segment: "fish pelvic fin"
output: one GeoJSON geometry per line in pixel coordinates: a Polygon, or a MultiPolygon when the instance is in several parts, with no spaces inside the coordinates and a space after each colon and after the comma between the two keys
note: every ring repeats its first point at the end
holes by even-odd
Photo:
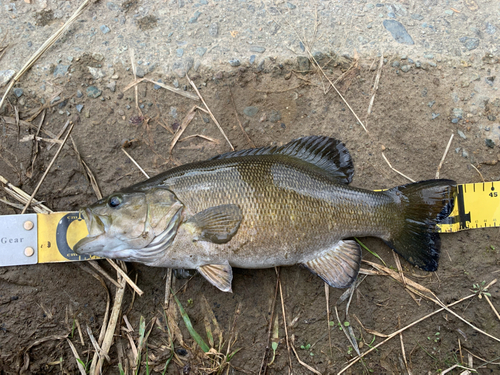
{"type": "Polygon", "coordinates": [[[193,239],[197,241],[206,241],[218,244],[228,243],[238,230],[243,218],[241,210],[238,205],[228,204],[208,208],[194,215],[194,216],[187,220],[186,225],[190,227],[193,234],[193,239]]]}
{"type": "Polygon", "coordinates": [[[359,271],[361,259],[361,249],[357,242],[350,240],[344,240],[334,244],[332,247],[324,251],[319,257],[303,263],[303,265],[326,282],[329,286],[336,288],[348,288],[355,280],[359,271]]]}
{"type": "Polygon", "coordinates": [[[247,156],[270,155],[283,155],[299,159],[304,162],[308,163],[317,167],[323,175],[333,179],[337,183],[349,184],[352,181],[354,170],[352,159],[346,147],[341,141],[325,136],[309,136],[294,140],[280,147],[272,146],[243,150],[231,152],[216,156],[210,160],[216,160],[247,156]]]}
{"type": "Polygon", "coordinates": [[[232,293],[232,277],[233,279],[232,267],[227,263],[225,264],[210,264],[198,267],[197,269],[199,273],[205,277],[209,282],[220,290],[224,292],[228,292],[232,293]]]}
{"type": "Polygon", "coordinates": [[[391,234],[389,239],[384,239],[387,245],[412,264],[426,271],[437,271],[440,254],[440,237],[436,230],[436,224],[447,217],[452,212],[456,195],[456,182],[452,180],[438,179],[436,180],[428,180],[396,187],[385,192],[393,197],[395,201],[401,205],[402,224],[396,232],[391,234]]]}

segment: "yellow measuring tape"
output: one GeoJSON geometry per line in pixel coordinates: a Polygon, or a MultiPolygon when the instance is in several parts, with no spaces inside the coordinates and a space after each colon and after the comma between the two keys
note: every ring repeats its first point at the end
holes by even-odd
{"type": "MultiPolygon", "coordinates": [[[[439,233],[451,233],[469,229],[491,227],[498,227],[500,222],[500,181],[492,182],[476,183],[457,185],[458,193],[452,213],[436,227],[439,233]]],[[[98,257],[84,257],[73,252],[72,248],[80,239],[89,235],[84,221],[77,212],[59,212],[51,214],[38,214],[38,263],[61,262],[85,260],[98,257]]]]}
{"type": "Polygon", "coordinates": [[[493,182],[475,183],[457,185],[457,197],[455,202],[454,209],[450,215],[438,225],[438,231],[444,233],[450,233],[468,229],[492,227],[498,227],[500,222],[500,181],[493,182]]]}

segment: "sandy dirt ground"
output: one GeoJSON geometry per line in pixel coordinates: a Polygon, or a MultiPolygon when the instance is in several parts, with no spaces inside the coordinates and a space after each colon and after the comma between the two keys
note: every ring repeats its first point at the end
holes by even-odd
{"type": "MultiPolygon", "coordinates": [[[[385,54],[371,114],[367,114],[381,58],[361,55],[343,56],[327,51],[315,55],[323,70],[365,125],[367,133],[320,71],[305,57],[263,59],[261,64],[199,66],[188,73],[236,150],[284,143],[305,135],[327,135],[344,141],[355,162],[354,186],[372,189],[388,188],[409,182],[388,167],[381,151],[395,168],[415,180],[433,179],[451,135],[455,135],[439,176],[464,183],[500,180],[500,101],[498,90],[499,59],[490,54],[424,63],[419,68],[401,53],[385,54]]],[[[0,175],[31,194],[58,148],[47,140],[58,134],[69,119],[75,124],[71,136],[83,160],[93,172],[104,196],[145,178],[120,149],[124,147],[151,176],[174,166],[205,159],[231,150],[209,114],[199,110],[169,155],[174,135],[192,107],[203,103],[144,82],[125,90],[134,79],[129,56],[124,63],[109,62],[106,54],[73,52],[72,60],[54,61],[27,73],[8,96],[0,118],[0,175]],[[31,140],[41,123],[38,142],[31,140]]],[[[206,324],[213,316],[220,327],[224,347],[214,346],[225,355],[239,349],[223,372],[258,374],[264,361],[267,374],[312,374],[299,360],[323,374],[336,374],[358,355],[344,333],[351,330],[361,353],[383,341],[384,337],[440,308],[433,300],[418,295],[387,274],[367,275],[355,290],[346,316],[346,301],[338,302],[344,290],[329,289],[329,318],[323,281],[305,269],[295,266],[280,269],[283,301],[278,291],[276,270],[234,270],[233,294],[221,293],[198,274],[190,279],[174,279],[172,287],[196,329],[208,344],[206,324]],[[263,362],[270,337],[277,345],[274,360],[272,350],[263,362]]],[[[445,305],[471,297],[418,323],[364,357],[345,372],[352,374],[436,374],[455,365],[475,368],[479,374],[500,373],[500,343],[478,331],[500,338],[500,321],[480,289],[500,276],[499,229],[489,228],[442,235],[442,253],[438,272],[426,273],[401,260],[404,277],[433,292],[445,305]]],[[[80,373],[68,340],[72,342],[85,365],[89,365],[94,352],[86,327],[98,338],[107,310],[108,288],[112,303],[117,288],[106,280],[107,289],[76,262],[0,268],[0,374],[80,373]]],[[[217,373],[216,355],[204,356],[188,331],[173,300],[168,321],[163,310],[166,270],[128,263],[128,274],[145,293],[141,298],[127,288],[108,361],[104,361],[103,373],[119,374],[119,363],[130,373],[142,316],[149,327],[155,318],[142,358],[140,373],[162,373],[173,350],[175,355],[167,367],[166,374],[217,373]],[[172,348],[169,328],[175,340],[172,348]]],[[[95,201],[96,195],[69,140],[35,196],[55,211],[70,211],[95,201]]],[[[173,72],[145,71],[145,77],[178,87],[182,92],[197,96],[187,79],[173,72]]],[[[390,271],[397,272],[398,266],[390,249],[381,240],[366,238],[362,242],[381,257],[390,271]]],[[[494,307],[500,311],[500,284],[494,283],[487,292],[494,307]]],[[[0,215],[17,214],[20,210],[1,204],[0,215]]],[[[383,262],[365,250],[362,259],[379,264],[383,262]]],[[[111,275],[116,274],[106,261],[98,262],[111,275]]],[[[448,373],[461,374],[465,369],[458,367],[448,373]]]]}

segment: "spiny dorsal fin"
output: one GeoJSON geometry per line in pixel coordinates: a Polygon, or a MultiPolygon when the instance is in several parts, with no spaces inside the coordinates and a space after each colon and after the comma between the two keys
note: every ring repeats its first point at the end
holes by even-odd
{"type": "Polygon", "coordinates": [[[198,267],[197,269],[199,273],[203,275],[210,283],[219,289],[224,292],[232,292],[232,286],[231,288],[233,274],[232,273],[232,267],[227,263],[225,264],[210,264],[198,267]]]}
{"type": "Polygon", "coordinates": [[[358,244],[352,240],[340,241],[325,251],[318,257],[302,264],[311,271],[316,274],[332,287],[339,288],[344,288],[349,287],[356,278],[359,271],[361,259],[361,250],[358,244]]]}
{"type": "Polygon", "coordinates": [[[335,178],[336,182],[348,184],[352,181],[354,169],[351,157],[347,149],[343,143],[332,138],[321,136],[309,136],[292,141],[280,147],[272,146],[244,150],[231,152],[214,157],[210,160],[215,160],[246,156],[267,155],[278,154],[293,157],[314,165],[326,172],[331,177],[335,178]]]}
{"type": "Polygon", "coordinates": [[[209,208],[196,214],[184,223],[192,228],[194,240],[207,241],[218,244],[227,243],[237,232],[243,218],[241,210],[238,205],[228,204],[209,208]]]}

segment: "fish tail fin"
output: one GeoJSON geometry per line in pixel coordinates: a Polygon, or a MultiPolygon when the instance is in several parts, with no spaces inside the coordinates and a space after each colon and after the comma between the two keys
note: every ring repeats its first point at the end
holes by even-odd
{"type": "Polygon", "coordinates": [[[428,180],[396,187],[386,192],[401,206],[400,211],[403,217],[402,224],[385,242],[395,251],[412,264],[426,271],[436,271],[440,254],[440,237],[436,230],[436,224],[447,217],[452,212],[456,193],[456,182],[451,180],[438,179],[434,180],[428,180]]]}

